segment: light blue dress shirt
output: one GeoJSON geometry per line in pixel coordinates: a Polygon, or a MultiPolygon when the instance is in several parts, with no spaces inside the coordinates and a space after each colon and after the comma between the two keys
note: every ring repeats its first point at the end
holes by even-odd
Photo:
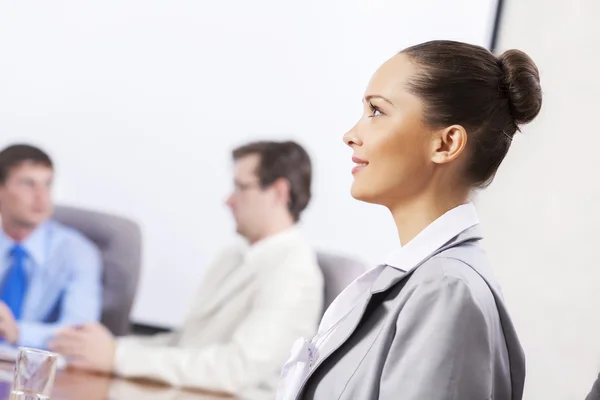
{"type": "MultiPolygon", "coordinates": [[[[98,321],[101,315],[102,299],[102,266],[99,251],[94,244],[78,232],[53,221],[48,221],[40,226],[21,243],[28,255],[24,264],[28,275],[28,287],[19,324],[19,337],[17,345],[40,348],[46,348],[48,342],[61,327],[98,321]]],[[[16,242],[0,230],[0,283],[11,264],[10,250],[16,242]]]]}

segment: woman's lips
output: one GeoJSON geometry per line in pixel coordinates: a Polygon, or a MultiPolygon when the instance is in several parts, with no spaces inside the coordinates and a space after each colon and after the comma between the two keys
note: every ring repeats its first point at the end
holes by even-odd
{"type": "Polygon", "coordinates": [[[353,175],[357,173],[359,171],[363,169],[368,165],[368,161],[362,159],[354,156],[353,155],[352,160],[355,164],[354,168],[352,169],[352,173],[353,175]]]}

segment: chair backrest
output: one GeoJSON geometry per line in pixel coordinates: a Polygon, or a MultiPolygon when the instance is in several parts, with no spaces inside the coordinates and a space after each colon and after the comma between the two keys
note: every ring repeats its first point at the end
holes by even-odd
{"type": "Polygon", "coordinates": [[[84,235],[98,247],[101,253],[103,264],[103,306],[101,322],[114,334],[118,336],[129,333],[131,326],[129,317],[137,290],[141,266],[141,231],[138,224],[130,220],[120,216],[68,206],[56,206],[53,218],[58,222],[77,230],[84,235]]]}
{"type": "Polygon", "coordinates": [[[367,270],[366,266],[361,262],[348,257],[325,252],[317,252],[317,260],[323,274],[325,286],[324,305],[325,311],[336,297],[355,279],[367,270]]]}
{"type": "Polygon", "coordinates": [[[585,400],[600,400],[600,375],[598,375],[598,377],[595,382],[590,393],[587,396],[585,400]]]}

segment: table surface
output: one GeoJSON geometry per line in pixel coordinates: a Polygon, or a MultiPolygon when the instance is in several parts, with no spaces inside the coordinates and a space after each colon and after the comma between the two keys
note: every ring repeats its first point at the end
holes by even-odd
{"type": "MultiPolygon", "coordinates": [[[[57,373],[56,381],[54,385],[52,400],[130,400],[214,400],[233,399],[233,397],[200,392],[184,391],[148,382],[137,382],[113,378],[106,376],[93,374],[72,370],[65,370],[57,373]]],[[[11,382],[0,381],[0,400],[9,400],[11,382]]],[[[0,370],[9,371],[13,369],[13,364],[0,362],[0,370]]]]}

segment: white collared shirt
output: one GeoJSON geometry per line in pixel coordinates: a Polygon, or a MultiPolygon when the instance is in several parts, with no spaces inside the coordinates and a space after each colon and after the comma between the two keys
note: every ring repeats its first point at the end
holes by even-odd
{"type": "Polygon", "coordinates": [[[415,268],[431,254],[465,230],[479,223],[477,211],[473,203],[469,202],[448,211],[433,222],[422,231],[411,241],[395,250],[385,259],[385,263],[369,270],[353,281],[333,302],[323,316],[316,336],[310,342],[301,337],[293,346],[291,357],[283,367],[277,396],[277,400],[291,400],[295,398],[309,372],[311,367],[319,357],[318,350],[336,328],[340,321],[359,303],[361,298],[368,295],[369,289],[386,266],[392,267],[405,272],[415,268]]]}

